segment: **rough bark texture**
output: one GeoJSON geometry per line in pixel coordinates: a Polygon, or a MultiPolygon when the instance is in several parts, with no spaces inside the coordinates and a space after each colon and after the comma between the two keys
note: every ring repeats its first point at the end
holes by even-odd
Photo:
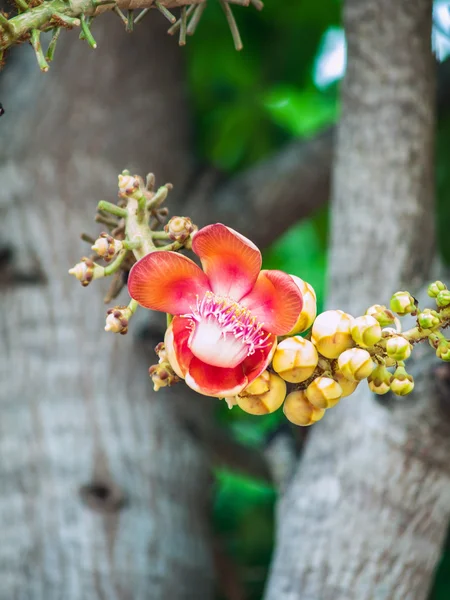
{"type": "MultiPolygon", "coordinates": [[[[210,467],[201,445],[178,418],[182,408],[188,412],[193,397],[181,386],[172,393],[153,394],[146,369],[156,359],[151,345],[137,345],[132,335],[114,336],[102,331],[106,307],[102,303],[105,286],[94,284],[85,290],[66,272],[89,249],[77,241],[82,230],[100,231],[92,221],[97,200],[117,196],[117,173],[126,166],[141,173],[154,169],[160,183],[170,179],[182,190],[189,170],[188,135],[180,50],[165,33],[166,22],[156,13],[148,26],[128,37],[116,16],[104,16],[94,30],[101,43],[94,58],[90,49],[67,35],[61,41],[61,56],[46,77],[37,71],[28,48],[18,49],[22,63],[2,74],[2,101],[8,109],[1,122],[0,175],[1,254],[0,435],[0,582],[1,600],[185,600],[210,599],[214,575],[208,535],[210,467]]],[[[197,396],[194,404],[201,408],[203,399],[197,396]]]]}
{"type": "MultiPolygon", "coordinates": [[[[312,429],[303,458],[287,493],[279,505],[277,546],[266,596],[267,600],[422,600],[426,599],[450,515],[450,428],[440,408],[429,360],[433,352],[425,345],[414,350],[420,364],[414,396],[401,401],[376,402],[363,382],[357,395],[345,399],[312,429]]],[[[346,0],[344,16],[348,40],[348,70],[343,86],[342,118],[338,132],[333,201],[330,308],[341,308],[360,315],[370,304],[387,302],[392,292],[407,285],[413,292],[428,275],[433,252],[434,188],[433,173],[434,93],[434,64],[430,47],[432,0],[346,0]]]]}

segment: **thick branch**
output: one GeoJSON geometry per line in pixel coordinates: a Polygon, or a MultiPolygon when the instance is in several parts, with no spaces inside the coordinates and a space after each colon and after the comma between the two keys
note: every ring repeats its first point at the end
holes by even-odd
{"type": "MultiPolygon", "coordinates": [[[[417,375],[414,396],[409,400],[380,406],[362,383],[355,397],[346,399],[312,430],[302,462],[279,509],[278,543],[267,593],[268,600],[388,600],[426,600],[450,514],[449,424],[443,416],[427,358],[433,354],[425,345],[416,349],[422,369],[417,375]]],[[[434,185],[433,162],[434,130],[434,63],[430,46],[432,0],[347,0],[344,13],[348,44],[348,70],[343,86],[342,118],[338,132],[332,215],[331,276],[331,305],[359,314],[373,302],[385,302],[396,289],[416,284],[428,276],[434,244],[434,185]]]]}

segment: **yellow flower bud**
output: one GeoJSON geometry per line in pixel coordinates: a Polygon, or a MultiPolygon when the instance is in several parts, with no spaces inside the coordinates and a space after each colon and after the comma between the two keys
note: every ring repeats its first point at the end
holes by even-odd
{"type": "Polygon", "coordinates": [[[373,305],[366,310],[366,315],[373,317],[377,320],[381,327],[384,327],[393,323],[395,319],[395,315],[390,310],[385,307],[387,306],[379,305],[373,305]]]}
{"type": "Polygon", "coordinates": [[[164,228],[165,232],[168,233],[170,240],[177,241],[182,243],[186,241],[187,239],[195,229],[195,227],[190,218],[186,217],[180,217],[176,216],[171,218],[164,228]]]}
{"type": "Polygon", "coordinates": [[[392,377],[391,384],[391,390],[395,395],[403,396],[411,393],[414,388],[414,381],[412,376],[407,373],[404,367],[398,367],[394,373],[392,377]]]}
{"type": "Polygon", "coordinates": [[[301,292],[303,297],[303,305],[302,310],[294,327],[287,335],[292,335],[303,332],[310,328],[313,323],[317,313],[316,295],[312,286],[297,276],[291,275],[292,278],[301,292]]]}
{"type": "Polygon", "coordinates": [[[353,323],[353,317],[340,310],[329,310],[319,315],[314,322],[312,329],[311,341],[314,343],[319,353],[328,358],[336,358],[345,350],[354,346],[354,341],[351,334],[351,330],[353,323]]]}
{"type": "Polygon", "coordinates": [[[272,365],[275,371],[285,380],[292,383],[298,383],[306,380],[312,375],[318,363],[318,354],[314,345],[309,341],[301,337],[290,337],[279,343],[274,355],[272,365]]]}
{"type": "Polygon", "coordinates": [[[411,345],[405,338],[400,335],[395,335],[386,340],[386,352],[389,357],[396,361],[403,361],[408,359],[411,353],[412,349],[411,345]]]}
{"type": "Polygon", "coordinates": [[[118,176],[118,180],[119,194],[122,197],[133,197],[138,198],[142,195],[140,191],[139,180],[137,177],[131,176],[128,171],[124,171],[123,173],[118,176]]]}
{"type": "Polygon", "coordinates": [[[346,397],[351,395],[356,389],[359,384],[359,381],[351,381],[346,378],[338,369],[333,375],[333,379],[335,379],[340,386],[342,390],[342,397],[346,397]]]}
{"type": "Polygon", "coordinates": [[[417,310],[414,299],[409,292],[405,291],[400,291],[395,293],[392,297],[390,302],[390,306],[391,310],[401,316],[411,313],[413,313],[417,310]]]}
{"type": "Polygon", "coordinates": [[[381,339],[382,335],[381,327],[378,321],[373,316],[365,315],[354,319],[353,325],[351,331],[353,339],[360,347],[369,347],[374,345],[381,339]]]}
{"type": "Polygon", "coordinates": [[[428,288],[427,292],[430,297],[435,298],[437,297],[440,292],[447,289],[446,285],[442,282],[440,281],[436,281],[434,282],[428,286],[428,288]]]}
{"type": "Polygon", "coordinates": [[[325,410],[316,407],[310,403],[306,396],[304,391],[295,391],[288,394],[284,403],[283,410],[285,415],[289,421],[296,425],[303,426],[308,426],[320,420],[325,413],[325,410]]]}
{"type": "Polygon", "coordinates": [[[254,415],[264,415],[276,411],[282,404],[286,395],[286,383],[281,377],[266,370],[239,394],[235,398],[238,405],[244,411],[254,415]]]}
{"type": "Polygon", "coordinates": [[[372,372],[368,379],[368,384],[371,391],[379,395],[383,395],[390,391],[390,385],[392,377],[391,373],[387,370],[385,366],[379,364],[372,372]]]}
{"type": "Polygon", "coordinates": [[[338,382],[326,376],[320,376],[313,381],[307,388],[305,392],[307,398],[316,408],[325,409],[335,406],[339,401],[342,396],[342,389],[338,382]]]}
{"type": "Polygon", "coordinates": [[[370,354],[365,350],[357,348],[352,348],[344,352],[339,356],[338,361],[339,369],[345,377],[351,381],[360,381],[368,377],[372,373],[374,366],[370,354]]]}
{"type": "Polygon", "coordinates": [[[154,391],[158,391],[162,387],[170,386],[175,383],[179,382],[179,379],[173,370],[169,362],[162,362],[156,365],[152,365],[149,369],[149,374],[153,382],[154,386],[154,391]]]}
{"type": "Polygon", "coordinates": [[[113,237],[106,233],[102,233],[92,246],[92,250],[99,256],[100,256],[107,262],[111,261],[114,256],[123,248],[123,243],[119,240],[114,239],[113,237]]]}

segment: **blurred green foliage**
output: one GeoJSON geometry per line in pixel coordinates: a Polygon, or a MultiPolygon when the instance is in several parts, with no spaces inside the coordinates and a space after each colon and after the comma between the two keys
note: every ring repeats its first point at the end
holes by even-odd
{"type": "MultiPolygon", "coordinates": [[[[189,89],[194,110],[197,152],[200,158],[231,174],[276,151],[294,137],[307,138],[335,122],[338,114],[337,86],[333,84],[321,89],[314,84],[318,60],[324,51],[326,32],[339,32],[341,7],[340,0],[304,0],[288,3],[267,0],[263,11],[233,6],[245,48],[239,53],[235,51],[219,2],[210,2],[196,33],[187,46],[189,89]]],[[[273,543],[275,491],[262,482],[256,482],[226,471],[217,471],[213,518],[215,534],[243,587],[246,600],[259,600],[262,595],[273,543]]],[[[296,224],[264,252],[264,268],[276,268],[298,275],[313,285],[317,293],[319,311],[324,301],[327,260],[328,210],[323,210],[304,221],[296,224]]],[[[438,226],[442,255],[450,263],[450,167],[450,117],[439,124],[437,156],[438,226]]],[[[242,443],[263,449],[267,439],[284,420],[281,410],[264,418],[251,416],[237,409],[229,411],[225,402],[219,402],[217,417],[242,443]]],[[[449,549],[444,556],[432,600],[450,599],[450,541],[449,549]]],[[[217,600],[227,600],[218,591],[217,600]]]]}

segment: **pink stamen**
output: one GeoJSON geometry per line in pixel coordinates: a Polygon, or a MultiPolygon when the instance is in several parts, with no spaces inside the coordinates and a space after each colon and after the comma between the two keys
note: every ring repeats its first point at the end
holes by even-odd
{"type": "Polygon", "coordinates": [[[214,321],[221,328],[221,336],[225,339],[227,335],[231,335],[247,347],[247,356],[252,354],[257,350],[264,348],[269,344],[270,336],[263,328],[264,323],[259,323],[249,310],[230,299],[217,296],[211,292],[207,292],[201,300],[197,296],[197,306],[192,312],[183,316],[191,319],[198,323],[214,321]]]}

